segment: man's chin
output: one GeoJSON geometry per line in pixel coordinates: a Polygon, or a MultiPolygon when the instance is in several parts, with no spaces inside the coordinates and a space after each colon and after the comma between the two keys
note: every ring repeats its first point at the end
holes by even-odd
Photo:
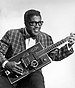
{"type": "Polygon", "coordinates": [[[32,37],[36,37],[39,33],[33,33],[32,37]]]}
{"type": "Polygon", "coordinates": [[[36,36],[40,33],[38,32],[39,33],[34,33],[35,37],[36,36]]]}

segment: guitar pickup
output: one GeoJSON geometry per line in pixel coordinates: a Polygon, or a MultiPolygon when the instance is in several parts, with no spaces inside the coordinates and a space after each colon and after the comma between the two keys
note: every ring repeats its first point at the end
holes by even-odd
{"type": "Polygon", "coordinates": [[[21,60],[22,65],[25,69],[26,68],[29,66],[30,62],[29,58],[27,57],[24,58],[24,56],[21,60]]]}

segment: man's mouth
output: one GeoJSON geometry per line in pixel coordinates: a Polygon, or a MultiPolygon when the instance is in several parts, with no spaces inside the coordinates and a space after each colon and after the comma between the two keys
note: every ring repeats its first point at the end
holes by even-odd
{"type": "Polygon", "coordinates": [[[34,32],[37,33],[40,31],[37,29],[35,29],[34,32]]]}

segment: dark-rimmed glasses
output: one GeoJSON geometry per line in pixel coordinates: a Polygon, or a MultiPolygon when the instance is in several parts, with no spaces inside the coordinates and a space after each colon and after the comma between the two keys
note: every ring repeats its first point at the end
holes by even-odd
{"type": "Polygon", "coordinates": [[[37,21],[39,22],[35,21],[32,21],[28,23],[30,24],[28,25],[32,26],[36,26],[38,24],[40,26],[42,26],[43,22],[44,21],[37,21]]]}

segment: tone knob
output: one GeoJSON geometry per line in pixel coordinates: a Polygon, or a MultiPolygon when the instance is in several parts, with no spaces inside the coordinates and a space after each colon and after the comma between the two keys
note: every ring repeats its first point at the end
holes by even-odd
{"type": "Polygon", "coordinates": [[[36,60],[34,60],[31,62],[31,66],[35,68],[36,67],[38,66],[38,61],[36,60]]]}

